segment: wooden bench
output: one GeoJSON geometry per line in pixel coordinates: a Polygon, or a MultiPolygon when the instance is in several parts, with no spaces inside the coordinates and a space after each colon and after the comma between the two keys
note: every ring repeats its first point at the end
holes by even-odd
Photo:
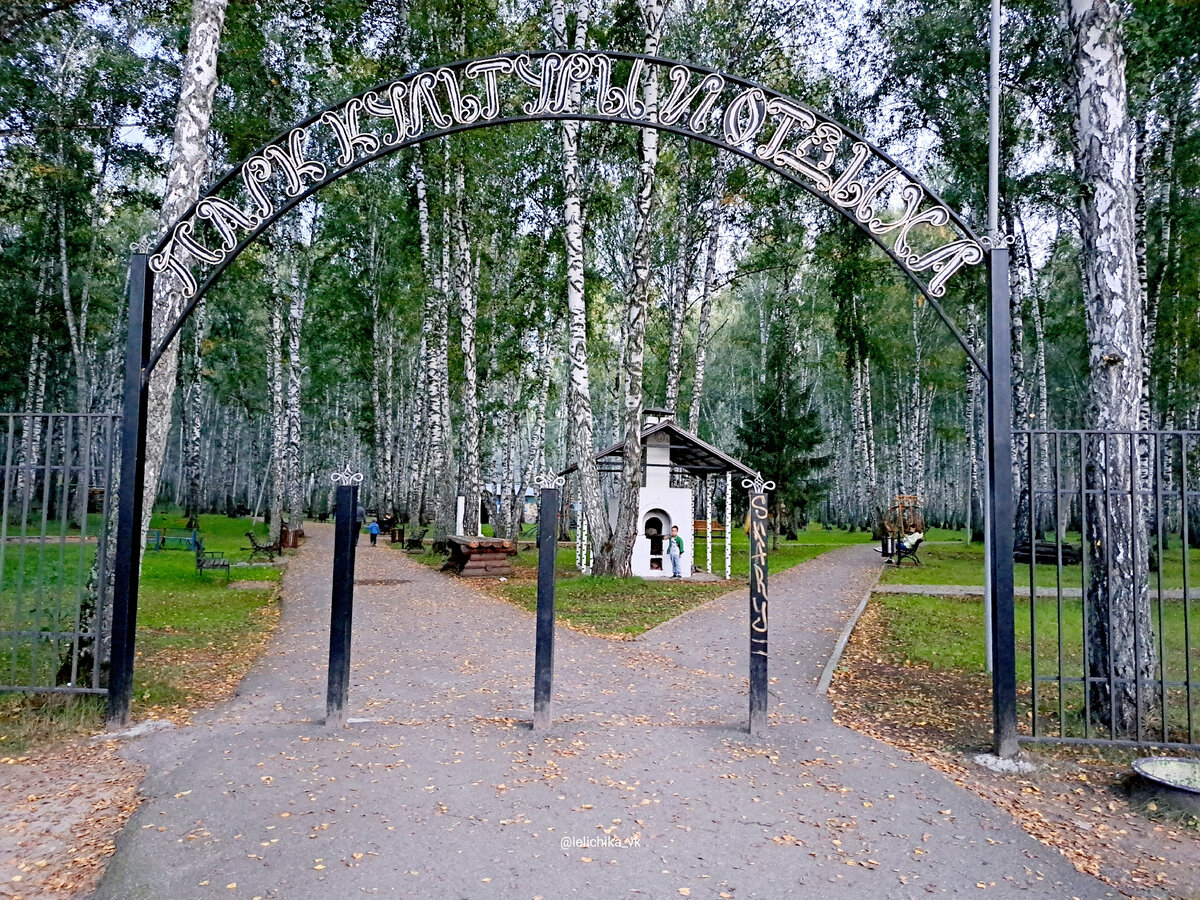
{"type": "MultiPolygon", "coordinates": [[[[698,519],[693,522],[693,531],[695,535],[706,535],[707,531],[707,521],[698,519]]],[[[725,530],[723,522],[714,519],[712,522],[712,528],[713,534],[723,534],[725,530]]]]}
{"type": "Polygon", "coordinates": [[[250,541],[252,547],[243,547],[242,550],[250,550],[249,561],[253,561],[256,556],[266,555],[269,560],[280,554],[281,550],[279,542],[264,544],[260,543],[256,538],[253,532],[247,532],[246,535],[250,541]]]}
{"type": "Polygon", "coordinates": [[[501,539],[460,536],[448,537],[450,557],[443,567],[442,571],[455,571],[463,577],[492,577],[511,576],[513,572],[510,558],[518,553],[513,541],[501,539]]]}
{"type": "MultiPolygon", "coordinates": [[[[1035,542],[1035,560],[1037,564],[1056,565],[1058,558],[1057,546],[1054,541],[1039,541],[1035,542]]],[[[1062,547],[1062,564],[1067,565],[1078,565],[1081,561],[1081,550],[1078,546],[1063,542],[1062,547]]],[[[1015,544],[1014,551],[1014,562],[1028,564],[1030,560],[1030,545],[1028,540],[1015,544]]]]}
{"type": "Polygon", "coordinates": [[[404,542],[404,547],[407,552],[423,552],[424,548],[423,543],[425,537],[429,529],[425,527],[416,537],[411,537],[404,542]]]}
{"type": "Polygon", "coordinates": [[[201,575],[204,571],[212,569],[224,569],[227,583],[230,578],[230,561],[226,559],[223,552],[217,551],[208,551],[204,550],[202,541],[197,538],[195,554],[196,558],[196,574],[201,575]]]}

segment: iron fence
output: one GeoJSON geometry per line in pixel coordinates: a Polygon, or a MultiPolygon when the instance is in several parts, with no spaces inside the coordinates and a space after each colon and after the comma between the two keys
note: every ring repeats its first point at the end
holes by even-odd
{"type": "Polygon", "coordinates": [[[1193,675],[1200,669],[1200,643],[1193,638],[1200,625],[1193,571],[1200,563],[1200,431],[1034,430],[1015,434],[1017,519],[1016,524],[1017,628],[1020,723],[1025,740],[1195,747],[1200,703],[1193,675]]]}
{"type": "Polygon", "coordinates": [[[102,665],[111,621],[111,514],[115,508],[115,455],[121,417],[113,414],[0,413],[4,429],[0,508],[0,690],[82,693],[105,693],[102,665]]]}

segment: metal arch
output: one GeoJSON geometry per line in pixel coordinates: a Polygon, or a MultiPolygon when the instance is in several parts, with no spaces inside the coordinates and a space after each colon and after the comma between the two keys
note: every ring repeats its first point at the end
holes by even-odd
{"type": "MultiPolygon", "coordinates": [[[[198,251],[210,268],[187,296],[187,302],[148,358],[142,377],[146,379],[205,293],[240,253],[274,222],[317,191],[370,162],[425,141],[491,126],[563,120],[588,121],[651,128],[707,143],[759,164],[802,188],[858,227],[893,261],[934,308],[977,369],[990,382],[992,374],[936,299],[944,290],[944,277],[931,288],[910,265],[925,260],[924,268],[939,272],[937,261],[927,259],[951,247],[962,246],[959,263],[951,272],[989,260],[993,250],[934,192],[882,150],[833,118],[760,84],[710,68],[659,57],[593,50],[561,54],[551,51],[503,54],[423,68],[320,110],[281,133],[219,179],[169,227],[150,254],[162,273],[174,263],[190,272],[198,251]],[[838,181],[864,173],[868,162],[879,161],[889,168],[868,186],[856,180],[842,187],[856,187],[860,201],[841,205],[796,171],[816,172],[817,160],[782,151],[782,139],[804,115],[813,134],[826,127],[824,142],[807,137],[801,146],[825,150],[825,170],[846,138],[855,157],[838,181]],[[641,65],[668,68],[672,74],[705,75],[682,105],[683,114],[670,122],[639,118],[630,108],[639,102],[632,91],[641,65]],[[624,89],[602,81],[596,88],[596,104],[602,108],[610,94],[624,94],[625,107],[610,114],[573,111],[564,97],[572,87],[564,74],[552,85],[551,61],[564,70],[577,60],[586,60],[609,79],[611,61],[629,62],[636,67],[624,89]],[[455,75],[488,66],[511,66],[504,74],[537,89],[536,102],[520,104],[523,114],[501,114],[500,101],[491,117],[481,117],[480,99],[460,91],[455,75]],[[401,135],[406,110],[396,110],[394,142],[374,131],[359,131],[359,112],[387,121],[381,95],[391,97],[397,86],[407,92],[413,84],[422,90],[434,127],[426,130],[421,117],[418,132],[401,135]],[[213,251],[194,240],[193,229],[204,203],[221,203],[244,220],[235,223],[246,235],[231,245],[232,226],[226,220],[221,251],[213,251]],[[917,224],[955,228],[961,235],[920,257],[905,244],[907,232],[917,224]],[[336,167],[308,157],[304,145],[311,127],[326,122],[342,151],[336,167]],[[885,222],[868,202],[890,196],[889,183],[894,180],[908,206],[901,219],[885,222]],[[240,175],[259,211],[248,213],[217,196],[240,175]],[[747,96],[753,128],[737,142],[730,134],[729,118],[736,102],[747,96]],[[694,131],[691,104],[712,78],[719,88],[700,102],[700,129],[694,131]],[[282,172],[290,180],[286,196],[267,199],[265,186],[282,172]],[[754,146],[770,115],[783,114],[768,145],[754,146]],[[534,60],[542,60],[540,87],[517,68],[534,60]],[[731,87],[742,91],[718,113],[716,98],[731,87]],[[900,228],[896,241],[907,260],[881,239],[884,233],[900,228]],[[246,176],[253,166],[266,167],[255,191],[246,176]],[[452,116],[432,91],[444,81],[452,116]],[[710,119],[721,120],[720,136],[705,132],[710,119]],[[464,113],[465,99],[475,102],[474,117],[464,113]],[[305,186],[303,177],[320,172],[305,186]],[[175,258],[176,242],[184,249],[175,258]],[[777,152],[762,154],[771,145],[777,152]]],[[[496,78],[491,79],[487,101],[499,101],[496,78]]],[[[417,98],[410,107],[420,117],[417,98]]],[[[670,92],[657,111],[661,117],[670,92]]],[[[327,139],[325,161],[332,145],[327,139]]]]}

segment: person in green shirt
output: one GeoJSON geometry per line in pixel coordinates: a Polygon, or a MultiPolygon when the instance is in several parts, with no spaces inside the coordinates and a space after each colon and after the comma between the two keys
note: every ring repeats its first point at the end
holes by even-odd
{"type": "Polygon", "coordinates": [[[668,554],[671,561],[673,578],[681,578],[681,558],[684,552],[684,547],[682,539],[679,535],[679,530],[678,526],[672,526],[668,549],[668,554]]]}

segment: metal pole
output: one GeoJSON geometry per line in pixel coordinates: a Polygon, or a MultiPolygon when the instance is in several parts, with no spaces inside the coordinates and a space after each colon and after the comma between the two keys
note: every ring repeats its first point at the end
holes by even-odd
{"type": "Polygon", "coordinates": [[[1012,460],[1011,371],[1010,343],[1011,339],[1007,248],[992,248],[989,253],[989,304],[990,334],[988,344],[988,364],[991,377],[988,383],[988,435],[991,451],[988,458],[988,479],[991,510],[991,528],[987,536],[992,548],[991,565],[993,664],[992,672],[995,752],[1000,757],[1011,757],[1018,751],[1017,736],[1014,599],[1013,590],[1014,562],[1013,550],[1015,520],[1012,460]]]}
{"type": "Polygon", "coordinates": [[[768,507],[766,493],[755,489],[750,495],[750,608],[749,634],[750,640],[749,675],[749,732],[753,734],[765,729],[768,697],[768,581],[767,536],[768,507]]]}
{"type": "MultiPolygon", "coordinates": [[[[998,206],[999,200],[999,168],[1000,94],[999,88],[1001,0],[991,0],[989,36],[990,46],[989,90],[989,158],[988,181],[988,237],[994,247],[1000,245],[1000,236],[998,206]]],[[[993,613],[991,599],[992,545],[985,536],[984,548],[985,606],[985,649],[987,671],[992,672],[994,666],[992,624],[993,613]]],[[[989,497],[983,504],[984,536],[991,534],[992,511],[989,497]]],[[[985,447],[985,465],[990,468],[991,447],[985,447]]]]}
{"type": "Polygon", "coordinates": [[[1001,0],[991,0],[990,28],[989,133],[988,236],[994,241],[999,238],[999,220],[998,211],[999,189],[999,118],[1000,96],[999,85],[1001,0]]]}
{"type": "Polygon", "coordinates": [[[550,726],[552,719],[551,705],[553,685],[555,568],[557,548],[557,514],[559,503],[559,491],[555,488],[541,488],[538,518],[538,565],[533,726],[534,730],[544,730],[550,726]]]}
{"type": "Polygon", "coordinates": [[[138,594],[140,573],[148,384],[144,371],[149,354],[152,313],[153,277],[148,267],[148,254],[136,253],[131,257],[128,294],[129,306],[122,429],[121,469],[118,503],[110,671],[108,690],[107,716],[109,727],[124,727],[128,722],[132,697],[138,594]]]}
{"type": "Polygon", "coordinates": [[[349,685],[355,557],[355,536],[357,529],[358,485],[339,485],[336,490],[335,536],[333,567],[328,674],[326,726],[339,727],[343,724],[349,685]]]}

